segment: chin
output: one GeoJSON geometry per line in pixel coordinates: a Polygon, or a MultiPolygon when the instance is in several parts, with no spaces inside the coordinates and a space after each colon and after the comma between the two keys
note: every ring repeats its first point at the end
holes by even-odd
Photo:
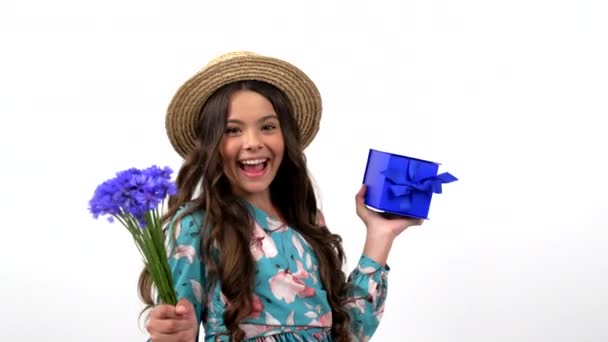
{"type": "Polygon", "coordinates": [[[264,183],[253,184],[241,183],[237,185],[238,189],[242,192],[248,194],[253,194],[264,193],[268,191],[270,186],[270,182],[262,182],[264,183]]]}

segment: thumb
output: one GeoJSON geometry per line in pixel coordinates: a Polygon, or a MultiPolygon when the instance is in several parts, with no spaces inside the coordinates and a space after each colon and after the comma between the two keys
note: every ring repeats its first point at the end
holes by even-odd
{"type": "Polygon", "coordinates": [[[176,307],[176,313],[181,316],[186,316],[190,315],[194,313],[194,308],[191,302],[185,298],[182,298],[177,302],[176,307]]]}
{"type": "Polygon", "coordinates": [[[367,188],[365,184],[362,184],[360,188],[355,197],[356,211],[357,214],[360,218],[365,220],[367,215],[366,214],[366,210],[367,208],[365,204],[365,196],[367,188]]]}
{"type": "Polygon", "coordinates": [[[367,188],[365,184],[362,184],[358,192],[356,193],[355,200],[357,207],[359,208],[364,205],[365,196],[367,188]]]}

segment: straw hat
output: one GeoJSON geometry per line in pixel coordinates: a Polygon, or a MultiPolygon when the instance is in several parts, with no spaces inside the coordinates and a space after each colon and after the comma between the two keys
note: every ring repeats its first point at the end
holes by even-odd
{"type": "Polygon", "coordinates": [[[314,82],[302,71],[290,63],[279,59],[250,52],[240,51],[221,55],[210,62],[201,70],[184,83],[177,91],[169,105],[165,123],[168,136],[171,143],[180,156],[184,157],[194,149],[196,137],[195,127],[202,108],[206,101],[218,88],[232,82],[244,80],[253,80],[264,81],[277,87],[283,91],[291,103],[294,116],[300,130],[302,148],[306,148],[312,141],[319,130],[322,108],[321,96],[314,82]]]}

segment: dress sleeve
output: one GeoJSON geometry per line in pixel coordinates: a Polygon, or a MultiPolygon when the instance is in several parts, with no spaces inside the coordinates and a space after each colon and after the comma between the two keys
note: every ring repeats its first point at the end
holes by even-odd
{"type": "Polygon", "coordinates": [[[351,330],[354,336],[352,337],[354,341],[368,341],[375,332],[378,327],[384,311],[384,306],[387,294],[388,274],[390,269],[388,265],[382,266],[364,254],[360,258],[358,265],[351,273],[348,278],[349,291],[347,295],[347,308],[349,309],[351,318],[351,330]]]}
{"type": "Polygon", "coordinates": [[[188,299],[193,305],[196,313],[197,320],[200,326],[202,317],[204,304],[206,301],[205,271],[201,262],[200,245],[200,231],[201,221],[193,214],[183,216],[180,220],[173,220],[169,225],[167,231],[167,247],[170,267],[178,300],[184,298],[188,299]]]}
{"type": "MultiPolygon", "coordinates": [[[[378,327],[384,311],[384,306],[387,294],[389,266],[383,266],[378,263],[366,255],[362,254],[356,267],[351,273],[348,278],[348,289],[346,305],[349,311],[351,319],[351,331],[353,335],[351,338],[354,341],[368,341],[375,332],[378,327]]],[[[322,226],[326,225],[325,219],[323,213],[319,210],[317,215],[317,223],[322,226]]]]}

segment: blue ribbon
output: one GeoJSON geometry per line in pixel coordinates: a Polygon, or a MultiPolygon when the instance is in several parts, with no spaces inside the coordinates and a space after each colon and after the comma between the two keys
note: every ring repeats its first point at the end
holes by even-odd
{"type": "Polygon", "coordinates": [[[397,197],[401,198],[400,208],[405,211],[411,207],[412,198],[413,192],[435,193],[442,194],[442,184],[449,183],[459,179],[447,172],[438,175],[427,177],[422,177],[417,172],[421,163],[415,160],[410,160],[406,172],[401,168],[389,168],[381,172],[391,184],[389,188],[392,194],[397,197]]]}

